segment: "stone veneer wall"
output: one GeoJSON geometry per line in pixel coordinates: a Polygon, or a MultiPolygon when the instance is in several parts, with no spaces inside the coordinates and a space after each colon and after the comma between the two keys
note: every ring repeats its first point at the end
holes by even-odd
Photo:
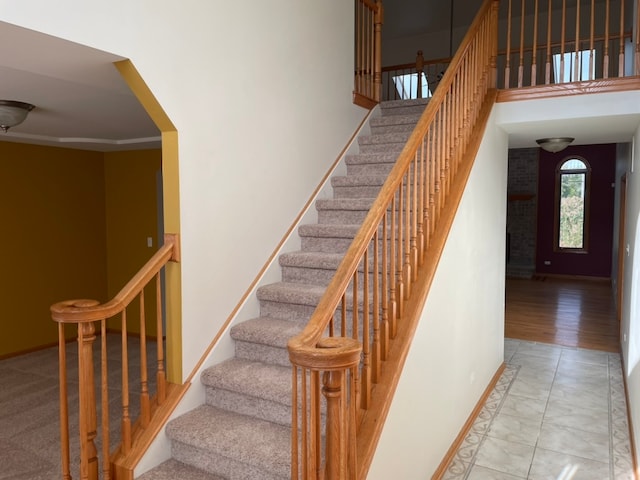
{"type": "Polygon", "coordinates": [[[536,228],[539,148],[523,148],[521,149],[510,149],[508,155],[508,179],[507,228],[508,239],[507,264],[507,275],[512,276],[529,277],[535,272],[536,228]]]}

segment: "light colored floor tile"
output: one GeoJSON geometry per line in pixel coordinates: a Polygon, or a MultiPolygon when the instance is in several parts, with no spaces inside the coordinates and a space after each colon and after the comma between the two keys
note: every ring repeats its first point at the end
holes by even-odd
{"type": "Polygon", "coordinates": [[[529,476],[529,480],[554,480],[561,479],[600,480],[605,480],[610,478],[609,464],[570,455],[559,453],[538,448],[535,453],[529,476]]]}
{"type": "Polygon", "coordinates": [[[469,474],[466,480],[514,480],[525,479],[526,477],[515,476],[505,473],[476,465],[474,465],[471,469],[469,474]]]}
{"type": "Polygon", "coordinates": [[[533,457],[534,450],[533,446],[516,443],[490,437],[486,437],[476,455],[475,465],[477,465],[519,477],[526,477],[533,457]]]}
{"type": "Polygon", "coordinates": [[[562,347],[554,345],[534,342],[530,342],[522,341],[519,346],[518,353],[533,355],[539,356],[547,358],[559,358],[562,351],[562,347]]]}
{"type": "Polygon", "coordinates": [[[526,380],[518,376],[513,383],[510,390],[510,394],[529,398],[541,401],[546,401],[548,398],[550,393],[551,385],[547,385],[526,380]]]}
{"type": "Polygon", "coordinates": [[[513,416],[530,418],[532,419],[541,421],[547,404],[547,400],[534,399],[509,393],[506,398],[500,410],[500,413],[513,416]]]}
{"type": "Polygon", "coordinates": [[[543,422],[538,444],[538,447],[559,453],[563,453],[602,462],[609,463],[609,435],[600,434],[563,426],[551,424],[543,422]]]}
{"type": "Polygon", "coordinates": [[[550,400],[544,415],[544,422],[550,424],[559,425],[569,427],[576,429],[605,435],[609,435],[609,413],[607,408],[587,408],[572,404],[565,401],[556,401],[550,400]]]}
{"type": "Polygon", "coordinates": [[[542,369],[554,371],[556,370],[558,363],[558,359],[554,357],[549,358],[522,353],[518,351],[511,357],[510,363],[514,365],[519,365],[522,367],[527,367],[537,369],[542,369]]]}
{"type": "Polygon", "coordinates": [[[561,356],[561,361],[569,361],[599,365],[608,365],[609,361],[609,356],[607,352],[597,351],[594,350],[563,348],[561,356]]]}
{"type": "Polygon", "coordinates": [[[549,398],[550,402],[558,402],[579,408],[594,409],[606,411],[609,409],[609,388],[596,388],[592,385],[588,386],[583,386],[577,383],[564,383],[556,381],[552,386],[551,393],[549,398]]]}
{"type": "Polygon", "coordinates": [[[501,439],[506,441],[520,443],[528,445],[535,446],[537,442],[541,426],[541,419],[536,420],[526,417],[520,417],[512,416],[500,413],[492,422],[487,435],[490,437],[501,439]]]}
{"type": "Polygon", "coordinates": [[[565,360],[566,359],[561,359],[558,365],[557,374],[558,378],[567,377],[575,379],[594,379],[601,380],[604,382],[608,382],[609,370],[608,365],[596,365],[565,360]]]}

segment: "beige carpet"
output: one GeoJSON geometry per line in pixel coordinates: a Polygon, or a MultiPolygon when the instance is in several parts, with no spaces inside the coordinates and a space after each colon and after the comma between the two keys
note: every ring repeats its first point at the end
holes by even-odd
{"type": "MultiPolygon", "coordinates": [[[[49,480],[61,478],[58,376],[58,357],[57,346],[0,361],[0,480],[49,480]]],[[[115,445],[120,437],[118,432],[121,400],[120,380],[121,376],[120,339],[119,335],[109,335],[108,348],[110,387],[111,444],[115,445]]],[[[69,371],[69,401],[72,457],[78,458],[77,411],[77,360],[76,343],[67,344],[67,351],[69,371]]],[[[137,339],[131,339],[129,348],[131,360],[129,370],[130,379],[137,382],[140,377],[139,347],[137,339]]],[[[131,415],[137,415],[139,408],[138,395],[131,395],[131,415]]],[[[76,467],[72,472],[72,478],[79,478],[76,467]]],[[[150,384],[150,389],[154,392],[155,386],[150,384]]]]}

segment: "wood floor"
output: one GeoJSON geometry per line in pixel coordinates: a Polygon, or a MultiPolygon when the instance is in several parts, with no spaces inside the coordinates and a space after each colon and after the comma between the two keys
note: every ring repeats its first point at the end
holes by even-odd
{"type": "Polygon", "coordinates": [[[505,337],[567,346],[593,349],[611,352],[619,352],[619,330],[612,290],[609,282],[572,280],[549,277],[536,277],[531,280],[506,278],[506,289],[505,337]]]}

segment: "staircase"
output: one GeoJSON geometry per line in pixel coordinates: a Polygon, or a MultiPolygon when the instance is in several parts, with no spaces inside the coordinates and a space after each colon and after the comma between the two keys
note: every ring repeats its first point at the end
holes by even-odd
{"type": "Polygon", "coordinates": [[[231,335],[235,342],[235,357],[205,370],[200,378],[206,389],[206,403],[169,423],[165,430],[172,443],[172,459],[139,477],[140,480],[188,479],[197,480],[238,479],[290,479],[291,369],[286,346],[289,339],[301,331],[318,303],[346,251],[417,122],[427,100],[389,101],[381,104],[382,116],[370,119],[371,135],[358,137],[360,153],[346,157],[347,175],[331,178],[334,198],[317,200],[318,223],[299,226],[302,250],[281,255],[279,259],[283,281],[258,288],[257,294],[260,304],[260,317],[243,322],[232,328],[231,335]]]}

